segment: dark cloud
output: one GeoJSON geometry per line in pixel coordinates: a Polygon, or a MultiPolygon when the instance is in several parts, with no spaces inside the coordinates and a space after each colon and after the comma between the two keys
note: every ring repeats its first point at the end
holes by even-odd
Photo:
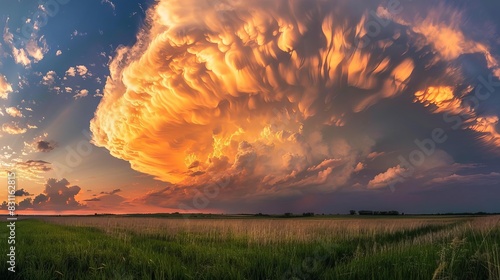
{"type": "Polygon", "coordinates": [[[42,152],[49,152],[55,149],[55,144],[56,143],[47,141],[41,140],[37,142],[36,143],[36,147],[37,151],[42,152]]]}
{"type": "Polygon", "coordinates": [[[28,160],[28,161],[16,163],[16,168],[19,168],[27,170],[34,172],[46,172],[52,170],[51,163],[41,160],[28,160]]]}
{"type": "Polygon", "coordinates": [[[114,189],[113,191],[107,192],[102,191],[98,197],[95,193],[93,198],[88,199],[84,200],[93,208],[91,209],[101,210],[105,210],[111,208],[112,208],[116,209],[121,207],[123,202],[127,201],[126,200],[125,198],[117,194],[121,192],[121,189],[114,189]]]}
{"type": "Polygon", "coordinates": [[[120,190],[122,189],[115,189],[110,192],[106,192],[102,191],[100,194],[112,195],[117,193],[122,191],[120,190]]]}
{"type": "Polygon", "coordinates": [[[53,210],[59,211],[80,209],[86,207],[75,200],[75,196],[80,192],[81,188],[75,185],[71,186],[69,182],[65,179],[58,180],[53,178],[47,180],[43,193],[38,194],[34,199],[27,198],[20,202],[19,203],[19,209],[53,210]]]}
{"type": "Polygon", "coordinates": [[[27,160],[27,161],[15,163],[14,167],[19,177],[32,180],[32,181],[36,181],[43,182],[43,174],[52,170],[52,166],[51,163],[41,160],[27,160]]]}
{"type": "Polygon", "coordinates": [[[23,189],[19,189],[21,190],[16,190],[15,195],[16,196],[31,196],[33,195],[23,189]]]}

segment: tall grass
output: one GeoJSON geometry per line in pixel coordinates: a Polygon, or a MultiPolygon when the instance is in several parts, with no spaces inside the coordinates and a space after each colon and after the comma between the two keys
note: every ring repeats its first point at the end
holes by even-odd
{"type": "Polygon", "coordinates": [[[500,241],[499,217],[459,218],[418,218],[274,219],[177,219],[102,217],[52,217],[41,220],[18,221],[17,238],[18,272],[14,275],[8,274],[6,264],[1,264],[0,279],[410,279],[500,279],[499,245],[500,241]]]}

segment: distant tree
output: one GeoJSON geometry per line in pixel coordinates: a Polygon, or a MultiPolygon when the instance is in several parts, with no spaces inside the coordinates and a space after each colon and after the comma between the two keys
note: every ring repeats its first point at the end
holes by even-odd
{"type": "Polygon", "coordinates": [[[284,213],[285,218],[286,217],[290,217],[293,216],[293,213],[287,212],[288,213],[284,213]]]}
{"type": "Polygon", "coordinates": [[[349,213],[350,211],[350,215],[356,215],[356,211],[354,210],[350,210],[349,213]]]}

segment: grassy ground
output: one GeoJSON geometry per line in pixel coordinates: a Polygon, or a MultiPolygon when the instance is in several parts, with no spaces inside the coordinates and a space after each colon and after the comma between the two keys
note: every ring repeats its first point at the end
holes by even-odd
{"type": "MultiPolygon", "coordinates": [[[[500,279],[500,226],[498,217],[459,218],[323,219],[222,219],[218,220],[194,219],[190,220],[174,219],[98,217],[59,218],[55,217],[43,220],[25,220],[17,222],[16,235],[16,274],[7,272],[7,262],[1,261],[0,279],[409,279],[500,279]]],[[[4,259],[7,252],[6,224],[2,223],[0,233],[5,241],[4,259]]]]}

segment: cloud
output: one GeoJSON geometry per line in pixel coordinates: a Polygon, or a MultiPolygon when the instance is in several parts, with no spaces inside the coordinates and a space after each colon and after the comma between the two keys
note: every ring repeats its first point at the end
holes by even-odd
{"type": "Polygon", "coordinates": [[[474,174],[462,175],[454,174],[444,177],[440,177],[434,178],[426,183],[428,185],[457,184],[464,184],[487,185],[497,185],[500,179],[500,173],[496,172],[492,172],[485,174],[474,174]]]}
{"type": "Polygon", "coordinates": [[[15,191],[15,196],[31,196],[33,195],[23,189],[20,189],[15,191]]]}
{"type": "MultiPolygon", "coordinates": [[[[468,43],[458,51],[443,49],[438,34],[429,29],[434,21],[414,22],[410,6],[405,9],[410,19],[400,20],[375,2],[349,1],[194,1],[161,0],[147,12],[147,27],[139,32],[136,45],[129,47],[119,47],[109,65],[110,75],[107,79],[102,98],[90,125],[95,145],[108,149],[113,156],[128,161],[133,169],[153,176],[157,179],[174,184],[169,193],[174,187],[184,191],[202,186],[208,181],[231,177],[230,193],[246,197],[251,194],[294,194],[315,191],[328,192],[347,185],[354,173],[365,168],[364,163],[383,155],[388,158],[395,155],[376,146],[382,141],[390,142],[383,133],[373,133],[373,127],[393,130],[391,135],[405,135],[404,129],[388,128],[372,116],[387,104],[398,104],[382,114],[395,123],[403,117],[401,113],[417,104],[429,109],[418,112],[427,120],[432,113],[461,113],[468,112],[462,101],[467,92],[456,85],[471,89],[470,79],[457,61],[472,45],[490,63],[486,70],[494,72],[495,66],[488,47],[464,36],[468,43]],[[379,12],[392,22],[377,36],[369,28],[373,11],[379,12]],[[357,44],[369,40],[367,45],[357,44]]],[[[404,168],[398,165],[376,175],[368,184],[368,188],[380,188],[392,182],[404,168]]],[[[485,123],[474,132],[494,130],[494,118],[489,118],[488,124],[479,120],[480,114],[474,111],[475,124],[485,123]]],[[[441,15],[433,14],[439,21],[441,15]]]]}
{"type": "Polygon", "coordinates": [[[44,178],[44,174],[52,170],[52,166],[51,163],[41,160],[28,160],[26,161],[22,161],[14,163],[13,167],[15,168],[17,173],[18,177],[28,180],[38,182],[44,178]]]}
{"type": "Polygon", "coordinates": [[[51,165],[50,163],[40,160],[27,160],[29,161],[15,163],[15,168],[20,168],[25,170],[29,170],[35,172],[47,172],[51,170],[52,170],[51,165]]]}
{"type": "Polygon", "coordinates": [[[47,180],[43,193],[39,194],[31,201],[31,199],[27,199],[19,204],[24,203],[24,208],[30,208],[40,210],[56,210],[60,211],[67,210],[74,210],[79,209],[85,207],[85,206],[76,201],[75,196],[80,192],[81,188],[75,185],[71,186],[69,182],[65,179],[58,180],[52,178],[47,180]]]}
{"type": "Polygon", "coordinates": [[[122,189],[115,189],[110,192],[105,192],[103,191],[99,194],[106,194],[111,195],[115,194],[122,191],[120,190],[122,189]]]}
{"type": "Polygon", "coordinates": [[[92,76],[88,69],[85,65],[78,65],[75,67],[71,67],[66,71],[65,75],[70,77],[74,77],[78,74],[80,76],[84,78],[87,76],[92,76]]]}
{"type": "Polygon", "coordinates": [[[46,41],[42,35],[39,40],[35,40],[33,39],[28,41],[26,45],[26,51],[28,54],[33,60],[36,63],[44,59],[44,54],[48,52],[48,47],[46,41]]]}
{"type": "Polygon", "coordinates": [[[48,86],[53,85],[57,76],[56,72],[51,70],[52,71],[48,71],[46,74],[42,79],[42,84],[48,86]]]}
{"type": "Polygon", "coordinates": [[[76,99],[77,99],[85,97],[88,95],[89,91],[85,89],[83,89],[79,91],[79,93],[73,96],[75,100],[76,99]]]}
{"type": "Polygon", "coordinates": [[[126,202],[125,198],[117,194],[117,193],[121,192],[121,189],[115,189],[109,192],[101,192],[99,196],[88,199],[86,199],[87,205],[93,209],[109,209],[109,207],[113,207],[114,209],[118,209],[122,207],[122,203],[126,202]]]}
{"type": "Polygon", "coordinates": [[[76,68],[77,71],[80,76],[83,76],[87,74],[88,72],[88,70],[86,66],[82,65],[78,65],[76,68]]]}
{"type": "Polygon", "coordinates": [[[56,56],[60,56],[62,53],[62,51],[61,50],[57,50],[56,52],[56,56]]]}
{"type": "Polygon", "coordinates": [[[42,152],[48,152],[52,151],[55,147],[55,143],[46,141],[44,140],[40,140],[35,143],[35,147],[37,151],[42,152]]]}
{"type": "Polygon", "coordinates": [[[398,165],[398,166],[390,168],[385,172],[381,173],[377,175],[371,180],[370,180],[368,184],[368,188],[373,189],[377,189],[386,187],[396,182],[401,178],[401,174],[405,173],[406,171],[405,169],[398,165]]]}
{"type": "Polygon", "coordinates": [[[7,20],[4,30],[3,38],[9,48],[11,49],[12,55],[16,64],[20,64],[27,68],[31,66],[31,63],[37,63],[42,60],[49,49],[44,36],[40,36],[40,37],[36,34],[38,29],[33,29],[33,33],[31,34],[30,39],[25,42],[21,48],[17,48],[14,44],[14,36],[10,31],[8,27],[9,17],[7,20]]]}
{"type": "Polygon", "coordinates": [[[0,98],[5,99],[9,98],[8,97],[8,94],[12,92],[13,90],[11,84],[8,83],[6,78],[4,75],[0,74],[0,98]]]}
{"type": "Polygon", "coordinates": [[[100,89],[96,89],[95,94],[94,93],[93,97],[101,97],[104,95],[102,94],[100,89]]]}
{"type": "Polygon", "coordinates": [[[18,125],[19,124],[13,123],[4,123],[2,126],[2,131],[7,133],[10,134],[16,135],[17,134],[23,134],[28,130],[25,128],[23,128],[18,125]]]}
{"type": "Polygon", "coordinates": [[[366,168],[366,164],[359,162],[356,166],[354,170],[354,172],[358,172],[366,168]]]}
{"type": "MultiPolygon", "coordinates": [[[[335,148],[328,148],[335,139],[317,132],[303,133],[301,129],[307,121],[312,129],[313,122],[328,123],[334,118],[336,123],[342,119],[342,109],[324,115],[325,107],[337,106],[331,101],[336,98],[328,95],[344,86],[335,82],[335,76],[346,70],[349,77],[347,83],[351,88],[374,93],[351,101],[350,110],[361,111],[374,104],[377,100],[396,95],[404,89],[414,67],[413,59],[401,52],[401,58],[382,69],[377,62],[370,62],[369,53],[358,50],[349,58],[333,40],[345,33],[342,27],[335,29],[337,22],[333,5],[317,2],[308,8],[284,1],[272,5],[265,1],[247,2],[230,2],[229,6],[193,3],[185,5],[178,1],[161,1],[149,14],[152,27],[140,33],[136,47],[120,48],[110,66],[111,77],[107,82],[104,95],[91,125],[95,144],[109,149],[114,156],[130,161],[132,168],[155,176],[164,181],[179,182],[189,176],[206,172],[215,158],[227,156],[236,173],[255,155],[257,160],[265,157],[263,149],[250,154],[244,154],[237,149],[246,142],[257,148],[267,148],[279,158],[290,153],[296,153],[297,169],[314,166],[326,159],[334,158],[335,148]],[[225,9],[241,20],[230,24],[222,22],[231,20],[230,15],[220,17],[225,9]],[[307,157],[313,143],[318,144],[314,156],[307,157]],[[202,163],[194,171],[188,168],[194,161],[202,163]],[[298,14],[287,13],[279,5],[287,6],[298,14]],[[318,63],[326,63],[328,72],[317,67],[318,63]],[[183,75],[178,75],[175,69],[187,69],[183,75]],[[133,144],[138,138],[149,145],[133,144]],[[277,107],[283,109],[284,114],[272,112],[277,107]],[[127,112],[121,119],[116,118],[118,112],[127,112]],[[191,7],[200,6],[194,11],[200,15],[192,14],[191,7]],[[249,18],[248,9],[255,15],[255,19],[249,18]],[[319,39],[317,44],[309,44],[313,38],[319,39]],[[314,20],[305,13],[314,13],[314,20]],[[143,150],[138,157],[137,149],[143,150]],[[161,53],[170,53],[165,58],[161,53]],[[204,36],[209,33],[218,35],[204,36]],[[318,12],[323,9],[329,12],[318,12]]],[[[276,177],[290,176],[291,170],[283,169],[280,162],[275,161],[266,165],[277,172],[276,177]]],[[[323,170],[323,177],[335,176],[323,170]]]]}
{"type": "Polygon", "coordinates": [[[367,157],[367,159],[373,160],[381,156],[385,155],[385,152],[371,152],[373,153],[369,153],[367,157]]]}
{"type": "Polygon", "coordinates": [[[102,4],[108,4],[114,11],[115,9],[116,8],[114,3],[112,1],[108,0],[102,0],[101,3],[102,4]]]}
{"type": "Polygon", "coordinates": [[[14,107],[7,107],[5,110],[7,114],[13,117],[23,117],[22,113],[21,112],[18,108],[14,107]]]}
{"type": "Polygon", "coordinates": [[[66,71],[65,75],[68,76],[72,77],[76,76],[76,71],[75,67],[71,67],[66,71]]]}

